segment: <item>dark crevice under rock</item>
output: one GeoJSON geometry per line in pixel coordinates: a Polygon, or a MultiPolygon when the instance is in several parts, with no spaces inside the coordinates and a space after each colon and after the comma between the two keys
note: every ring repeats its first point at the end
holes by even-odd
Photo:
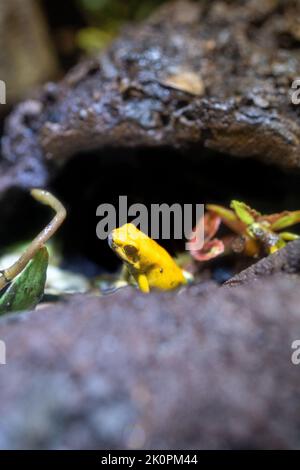
{"type": "MultiPolygon", "coordinates": [[[[57,235],[60,241],[67,264],[79,256],[95,264],[95,270],[100,272],[103,268],[113,270],[119,265],[119,261],[109,248],[106,241],[100,241],[96,235],[96,226],[99,219],[96,215],[96,208],[103,203],[111,203],[118,209],[119,196],[124,195],[128,196],[128,205],[139,202],[145,204],[149,209],[151,203],[185,203],[196,204],[208,202],[228,205],[232,199],[242,200],[264,213],[278,212],[286,209],[295,210],[300,207],[300,194],[298,190],[300,183],[300,176],[295,172],[285,172],[273,166],[266,166],[251,159],[238,160],[230,156],[203,149],[191,149],[186,153],[167,147],[154,151],[146,148],[132,149],[102,149],[101,151],[78,154],[56,172],[55,176],[49,181],[48,188],[62,200],[68,209],[68,217],[57,235]],[[202,159],[198,158],[198,152],[202,152],[202,159]]],[[[11,188],[2,199],[0,206],[2,223],[0,227],[0,247],[6,247],[13,243],[32,238],[50,218],[50,211],[32,200],[27,191],[19,188],[11,188]]],[[[184,242],[169,240],[158,240],[173,254],[184,249],[184,242]]]]}

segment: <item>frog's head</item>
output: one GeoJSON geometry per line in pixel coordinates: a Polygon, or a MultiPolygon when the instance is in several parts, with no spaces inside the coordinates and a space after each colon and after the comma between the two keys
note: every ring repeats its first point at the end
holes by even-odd
{"type": "Polygon", "coordinates": [[[140,247],[141,237],[148,237],[137,229],[134,224],[128,223],[130,224],[124,224],[122,227],[114,229],[110,234],[108,238],[109,245],[114,252],[124,261],[132,265],[134,265],[139,261],[140,257],[139,250],[140,252],[140,247]]]}

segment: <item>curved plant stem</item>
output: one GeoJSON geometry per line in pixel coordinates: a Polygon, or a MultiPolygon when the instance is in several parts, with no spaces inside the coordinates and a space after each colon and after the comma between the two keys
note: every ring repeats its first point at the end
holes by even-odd
{"type": "Polygon", "coordinates": [[[42,203],[51,207],[56,213],[55,217],[50,222],[34,239],[16,262],[8,268],[0,272],[0,290],[16,277],[26,266],[30,260],[34,257],[38,250],[48,241],[61,225],[66,216],[66,210],[62,203],[48,191],[40,189],[32,189],[31,194],[33,198],[42,203]]]}

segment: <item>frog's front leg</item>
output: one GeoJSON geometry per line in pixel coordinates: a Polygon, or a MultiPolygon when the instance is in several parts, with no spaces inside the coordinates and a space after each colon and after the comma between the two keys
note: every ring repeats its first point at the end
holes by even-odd
{"type": "Polygon", "coordinates": [[[142,273],[139,273],[134,270],[132,270],[130,266],[124,265],[124,267],[122,273],[122,277],[123,281],[126,281],[128,285],[137,284],[140,290],[144,293],[149,293],[150,291],[149,283],[146,275],[142,273]]]}
{"type": "Polygon", "coordinates": [[[149,293],[150,291],[149,283],[146,275],[132,272],[132,270],[127,265],[123,265],[122,272],[119,280],[114,283],[114,287],[117,289],[128,285],[137,285],[142,292],[145,293],[149,293]]]}
{"type": "Polygon", "coordinates": [[[143,293],[149,293],[150,291],[149,283],[146,275],[144,274],[138,274],[136,278],[138,285],[140,289],[143,293]]]}

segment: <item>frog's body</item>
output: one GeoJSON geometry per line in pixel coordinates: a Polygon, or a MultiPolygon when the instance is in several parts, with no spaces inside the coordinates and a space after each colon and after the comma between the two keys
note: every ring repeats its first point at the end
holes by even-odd
{"type": "Polygon", "coordinates": [[[133,278],[143,293],[148,293],[152,288],[162,290],[171,290],[187,283],[188,276],[175,262],[166,250],[145,234],[139,230],[132,224],[126,224],[112,231],[109,237],[109,243],[114,252],[124,261],[128,272],[133,278]]]}

